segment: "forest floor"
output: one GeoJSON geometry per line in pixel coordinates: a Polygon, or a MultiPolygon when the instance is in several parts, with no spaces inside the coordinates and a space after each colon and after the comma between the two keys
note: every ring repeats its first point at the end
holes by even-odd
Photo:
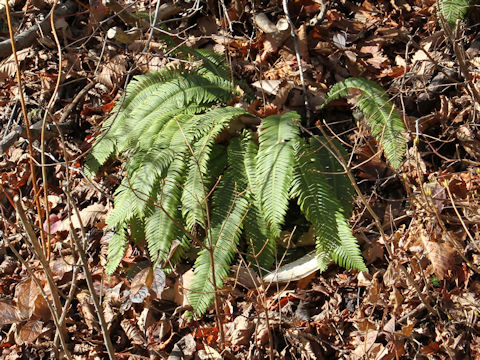
{"type": "Polygon", "coordinates": [[[17,41],[16,56],[19,68],[12,53],[4,7],[1,11],[0,76],[0,359],[47,359],[58,344],[55,324],[41,290],[51,299],[48,276],[37,250],[29,245],[28,232],[17,208],[22,205],[34,237],[46,228],[43,190],[47,190],[51,235],[42,244],[49,249],[49,267],[65,312],[66,342],[73,359],[104,359],[108,354],[87,284],[89,276],[101,300],[115,356],[120,359],[480,359],[480,122],[479,117],[480,39],[477,35],[480,14],[474,6],[454,31],[445,31],[438,19],[435,0],[349,1],[289,0],[289,16],[295,27],[297,51],[280,1],[228,1],[162,2],[158,12],[158,31],[150,38],[150,24],[158,3],[140,0],[133,2],[67,0],[56,5],[54,37],[47,16],[54,5],[51,0],[10,1],[11,22],[17,41]],[[141,295],[147,274],[141,270],[148,258],[143,250],[130,246],[114,276],[104,275],[108,238],[105,220],[112,207],[112,196],[123,175],[121,162],[109,162],[94,179],[88,179],[82,170],[85,157],[132,76],[158,69],[178,60],[172,58],[157,34],[169,35],[176,43],[198,48],[210,48],[224,55],[232,66],[233,76],[247,82],[258,95],[248,110],[259,118],[293,109],[301,114],[307,128],[316,134],[318,125],[342,140],[351,155],[351,166],[359,186],[382,226],[383,237],[363,202],[357,199],[351,223],[370,273],[361,273],[332,264],[328,270],[288,284],[244,284],[234,272],[221,291],[221,315],[210,309],[201,319],[189,320],[184,315],[189,306],[182,285],[188,284],[193,259],[177,265],[158,296],[141,295]],[[406,128],[407,158],[397,173],[390,168],[375,140],[348,100],[339,100],[321,109],[326,92],[336,83],[350,77],[363,77],[378,83],[401,112],[406,128]],[[81,222],[74,216],[71,226],[82,233],[90,276],[84,275],[74,244],[69,222],[77,209],[81,222]],[[20,94],[23,93],[31,129],[27,135],[20,94]],[[41,125],[45,117],[47,125],[42,152],[41,125]],[[46,167],[39,167],[43,151],[46,167]],[[308,110],[302,88],[307,90],[308,110]]]}

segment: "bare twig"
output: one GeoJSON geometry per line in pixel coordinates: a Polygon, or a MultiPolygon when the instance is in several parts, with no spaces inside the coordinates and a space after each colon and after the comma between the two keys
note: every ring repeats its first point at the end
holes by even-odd
{"type": "Polygon", "coordinates": [[[32,141],[30,130],[30,124],[24,96],[20,65],[18,60],[15,41],[14,37],[9,5],[8,0],[5,0],[6,7],[5,7],[9,32],[11,48],[14,57],[16,69],[16,81],[17,81],[21,107],[25,123],[27,137],[29,141],[28,147],[29,159],[29,164],[31,173],[32,185],[33,186],[35,203],[37,208],[37,218],[40,229],[41,239],[41,243],[44,244],[46,240],[45,238],[45,234],[42,227],[42,210],[40,202],[40,196],[35,174],[35,168],[33,160],[34,158],[33,154],[32,141]]]}
{"type": "Polygon", "coordinates": [[[310,104],[308,98],[307,88],[305,83],[304,74],[304,70],[301,58],[299,47],[295,30],[294,24],[290,17],[289,13],[287,0],[282,0],[283,8],[285,15],[286,19],[290,25],[291,35],[293,40],[297,61],[299,68],[300,77],[304,99],[304,104],[306,112],[306,127],[309,128],[311,124],[311,109],[310,104]]]}
{"type": "MultiPolygon", "coordinates": [[[[46,299],[60,337],[63,349],[67,358],[71,359],[70,353],[67,347],[65,333],[66,335],[66,330],[65,325],[60,322],[61,311],[62,307],[60,302],[59,293],[57,288],[48,262],[43,252],[43,250],[37,239],[32,227],[26,216],[21,199],[17,195],[14,201],[16,210],[24,227],[24,228],[31,243],[33,251],[40,262],[44,271],[53,301],[52,304],[47,296],[46,299]]],[[[20,255],[19,259],[22,263],[26,263],[20,255]]],[[[38,288],[42,289],[41,284],[38,288]]],[[[12,251],[15,249],[11,246],[12,251]]]]}
{"type": "MultiPolygon", "coordinates": [[[[0,58],[5,58],[12,54],[12,43],[11,39],[15,38],[15,46],[17,51],[28,47],[34,44],[35,41],[40,37],[39,33],[47,33],[51,30],[50,15],[48,15],[39,25],[35,25],[29,29],[15,37],[11,36],[11,38],[0,42],[0,58]]],[[[72,12],[75,6],[75,2],[71,1],[67,1],[56,9],[55,14],[58,18],[66,15],[72,12]]],[[[7,14],[9,11],[7,9],[7,14]]]]}
{"type": "Polygon", "coordinates": [[[57,80],[52,94],[43,115],[41,135],[41,166],[43,187],[44,195],[45,217],[47,224],[47,232],[43,244],[43,249],[47,259],[50,259],[50,253],[49,234],[51,233],[50,212],[48,198],[47,171],[46,166],[45,149],[46,143],[45,139],[47,119],[49,112],[53,105],[59,88],[62,77],[62,51],[55,27],[55,17],[54,12],[57,5],[57,0],[55,0],[50,13],[50,22],[51,30],[57,46],[58,58],[58,71],[57,80]]]}

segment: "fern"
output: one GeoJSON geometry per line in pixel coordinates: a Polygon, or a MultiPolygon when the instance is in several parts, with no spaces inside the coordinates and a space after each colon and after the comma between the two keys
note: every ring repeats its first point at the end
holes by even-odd
{"type": "Polygon", "coordinates": [[[398,169],[402,163],[406,149],[406,144],[404,135],[405,129],[403,122],[398,111],[385,94],[383,89],[374,82],[359,78],[349,78],[334,85],[327,95],[324,105],[325,106],[330,102],[339,98],[349,96],[349,89],[357,89],[362,92],[357,101],[358,106],[365,116],[370,127],[372,133],[383,147],[385,155],[393,168],[398,169]]]}
{"type": "Polygon", "coordinates": [[[261,210],[265,213],[265,217],[272,232],[275,236],[279,236],[282,223],[288,206],[289,192],[293,176],[294,151],[293,146],[293,140],[299,136],[298,126],[294,121],[300,121],[299,114],[290,112],[282,115],[274,115],[264,119],[260,127],[259,141],[260,145],[257,158],[256,179],[259,188],[258,195],[260,200],[261,210]]]}
{"type": "MultiPolygon", "coordinates": [[[[317,251],[320,270],[324,271],[332,258],[338,263],[347,268],[354,267],[361,270],[366,270],[356,240],[352,234],[347,221],[346,212],[348,217],[350,209],[343,206],[336,193],[343,188],[348,193],[352,193],[345,182],[340,186],[335,186],[324,173],[332,173],[331,165],[324,159],[332,156],[318,151],[318,144],[308,144],[303,141],[297,141],[294,146],[298,158],[295,171],[292,190],[292,196],[297,197],[300,206],[306,217],[314,226],[317,239],[317,251]]],[[[321,144],[325,141],[318,139],[321,144]]],[[[341,144],[335,143],[337,148],[341,144]]]]}
{"type": "Polygon", "coordinates": [[[111,238],[109,242],[107,256],[107,263],[105,271],[108,273],[113,273],[116,269],[120,263],[123,257],[127,247],[126,230],[124,227],[119,227],[115,232],[111,238]]]}
{"type": "MultiPolygon", "coordinates": [[[[247,114],[244,109],[224,106],[232,96],[232,85],[230,72],[223,59],[214,53],[181,48],[176,54],[193,61],[193,65],[137,76],[127,87],[125,97],[102,128],[101,133],[86,162],[87,171],[92,175],[111,157],[117,156],[124,160],[125,176],[115,193],[114,209],[107,219],[107,224],[114,232],[108,251],[107,273],[112,274],[120,263],[130,238],[146,244],[151,261],[165,265],[180,260],[194,238],[202,236],[203,246],[195,262],[192,285],[188,297],[197,315],[205,312],[227,276],[242,236],[248,245],[251,263],[268,271],[275,258],[275,242],[282,229],[286,212],[292,197],[297,200],[307,220],[314,224],[320,269],[324,270],[332,259],[346,268],[366,269],[348,223],[352,208],[353,192],[339,162],[327,151],[328,141],[315,137],[308,142],[300,136],[297,124],[301,119],[297,113],[291,112],[264,118],[259,128],[258,144],[250,131],[245,130],[232,138],[226,146],[217,144],[216,140],[236,117],[247,114]]],[[[374,94],[373,85],[362,83],[365,93],[374,94]]],[[[372,131],[378,137],[377,125],[373,121],[372,131]]],[[[369,111],[368,104],[360,103],[360,107],[369,111]]],[[[338,88],[339,97],[347,91],[338,88]]],[[[382,118],[376,122],[389,122],[382,118]]],[[[342,148],[337,141],[335,147],[342,148]]],[[[352,85],[349,81],[344,88],[352,85]]]]}
{"type": "Polygon", "coordinates": [[[455,29],[457,20],[462,20],[466,15],[470,5],[470,0],[437,0],[437,9],[442,17],[443,17],[451,29],[455,29]]]}
{"type": "Polygon", "coordinates": [[[194,267],[194,276],[189,296],[189,300],[194,309],[200,314],[204,313],[211,302],[215,293],[213,279],[211,258],[209,250],[213,251],[215,274],[215,283],[218,289],[222,287],[223,280],[228,274],[230,264],[236,251],[243,223],[243,219],[248,209],[248,203],[245,192],[247,183],[243,166],[245,153],[241,148],[240,139],[236,138],[232,140],[228,149],[228,166],[223,178],[214,194],[212,205],[212,211],[211,228],[205,240],[205,248],[200,253],[194,267]]]}
{"type": "Polygon", "coordinates": [[[182,198],[182,207],[183,215],[186,219],[188,229],[193,229],[196,224],[205,227],[204,218],[205,218],[206,194],[205,189],[209,184],[204,182],[207,175],[207,164],[209,159],[211,148],[217,135],[225,128],[230,120],[235,116],[243,114],[245,110],[231,107],[226,108],[218,108],[197,117],[195,126],[198,136],[192,140],[196,143],[192,148],[193,152],[192,157],[189,163],[189,173],[186,180],[182,198]]]}
{"type": "Polygon", "coordinates": [[[273,264],[275,257],[275,245],[274,236],[270,233],[265,218],[262,213],[259,198],[259,189],[256,177],[258,146],[253,142],[248,134],[245,134],[242,144],[245,153],[244,160],[245,174],[247,178],[247,189],[249,197],[250,207],[244,222],[244,227],[245,235],[249,249],[248,253],[257,258],[250,258],[254,266],[258,265],[265,270],[269,269],[273,264]]]}

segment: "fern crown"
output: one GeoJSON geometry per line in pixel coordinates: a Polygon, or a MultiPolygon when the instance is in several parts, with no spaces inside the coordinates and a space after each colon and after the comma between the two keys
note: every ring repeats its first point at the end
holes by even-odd
{"type": "MultiPolygon", "coordinates": [[[[295,200],[314,229],[319,267],[323,271],[332,259],[344,267],[367,271],[348,221],[352,211],[353,189],[340,164],[328,149],[332,144],[345,153],[339,142],[321,137],[301,138],[298,128],[299,114],[292,112],[271,116],[262,120],[257,138],[251,130],[238,131],[227,146],[216,141],[232,122],[243,116],[251,116],[243,109],[224,105],[232,98],[232,86],[229,72],[220,56],[207,52],[188,49],[188,55],[201,60],[201,67],[182,67],[138,76],[128,85],[123,101],[117,106],[114,114],[107,120],[86,164],[87,170],[93,175],[112,155],[126,159],[126,176],[115,193],[114,209],[108,217],[107,224],[116,233],[109,243],[107,273],[113,273],[122,260],[128,240],[145,241],[151,261],[166,265],[180,258],[201,233],[203,244],[194,266],[194,277],[189,295],[190,302],[197,313],[203,313],[211,303],[216,290],[222,286],[242,238],[249,246],[249,252],[264,269],[269,269],[276,258],[275,240],[280,234],[290,202],[295,200]],[[172,243],[177,247],[172,257],[172,243]]],[[[381,138],[389,161],[395,166],[399,165],[404,147],[398,140],[402,128],[393,109],[383,97],[379,100],[373,98],[380,90],[371,83],[355,79],[349,79],[330,91],[328,100],[345,95],[349,87],[361,88],[365,94],[358,104],[365,113],[373,114],[370,121],[374,135],[381,138]]]]}

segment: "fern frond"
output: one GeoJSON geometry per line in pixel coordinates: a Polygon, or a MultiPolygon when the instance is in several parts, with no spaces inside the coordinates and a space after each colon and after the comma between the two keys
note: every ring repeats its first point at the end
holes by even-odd
{"type": "Polygon", "coordinates": [[[362,257],[360,248],[357,239],[353,236],[351,228],[348,223],[348,219],[340,212],[336,212],[336,216],[338,233],[342,243],[332,251],[332,258],[338,265],[347,269],[353,268],[360,271],[369,272],[362,257]]]}
{"type": "Polygon", "coordinates": [[[257,260],[261,271],[269,270],[274,262],[275,258],[276,244],[273,236],[269,235],[269,230],[259,207],[254,204],[251,204],[244,222],[244,231],[246,240],[248,244],[248,252],[252,267],[257,268],[257,260]],[[256,260],[252,258],[255,256],[256,260]]]}
{"type": "Polygon", "coordinates": [[[168,256],[170,247],[174,240],[180,240],[184,235],[181,228],[172,220],[181,221],[181,213],[180,209],[181,201],[181,185],[184,179],[186,167],[186,162],[183,156],[178,156],[173,161],[168,170],[166,177],[160,180],[160,189],[156,195],[156,201],[154,205],[148,205],[149,210],[145,218],[145,236],[150,257],[154,261],[162,261],[168,256]]]}
{"type": "Polygon", "coordinates": [[[145,224],[143,220],[143,219],[138,216],[136,216],[131,218],[129,222],[130,226],[130,234],[136,245],[143,244],[145,240],[145,224]]]}
{"type": "Polygon", "coordinates": [[[259,191],[258,195],[260,200],[261,207],[268,224],[275,236],[280,235],[280,228],[283,221],[288,206],[289,196],[289,191],[293,176],[293,167],[295,155],[292,142],[299,136],[299,131],[298,126],[295,121],[300,121],[299,115],[294,112],[290,112],[279,115],[273,115],[263,119],[260,129],[259,138],[259,149],[257,157],[256,179],[259,191]]]}
{"type": "Polygon", "coordinates": [[[370,127],[372,135],[378,140],[383,147],[385,155],[393,168],[398,169],[402,163],[405,153],[406,148],[405,135],[404,137],[405,128],[399,112],[385,94],[384,90],[374,82],[361,78],[349,78],[344,81],[335,84],[328,93],[325,101],[322,107],[327,105],[331,101],[339,98],[349,96],[349,89],[357,89],[363,92],[358,98],[358,106],[365,116],[370,127]]]}
{"type": "Polygon", "coordinates": [[[246,180],[242,167],[244,154],[240,145],[240,140],[237,138],[232,140],[228,149],[228,167],[213,196],[211,218],[211,228],[206,238],[205,243],[206,248],[201,251],[194,265],[194,275],[188,296],[190,303],[198,314],[203,314],[211,303],[216,291],[222,287],[224,278],[228,275],[231,262],[236,251],[245,215],[248,209],[248,202],[245,196],[246,180]],[[212,247],[215,271],[215,282],[217,290],[214,286],[211,260],[209,251],[212,247]]]}
{"type": "Polygon", "coordinates": [[[96,175],[96,174],[100,168],[115,151],[115,143],[112,139],[108,138],[104,138],[95,145],[92,151],[88,154],[87,159],[85,163],[85,172],[88,177],[92,177],[96,175]]]}
{"type": "Polygon", "coordinates": [[[308,144],[303,140],[298,139],[295,143],[295,148],[298,159],[296,163],[292,191],[292,195],[298,198],[298,203],[305,216],[314,226],[317,243],[317,252],[319,259],[319,269],[324,271],[333,255],[337,255],[334,259],[339,262],[351,266],[358,266],[357,256],[361,257],[359,249],[356,253],[351,245],[351,241],[356,245],[356,241],[351,233],[344,228],[349,226],[346,221],[343,207],[336,195],[335,189],[324,173],[328,171],[324,164],[326,160],[321,157],[316,144],[308,144]],[[347,237],[350,233],[345,251],[334,251],[342,246],[342,236],[347,237]]]}
{"type": "Polygon", "coordinates": [[[206,195],[208,194],[207,171],[207,166],[209,159],[212,146],[217,136],[228,124],[234,117],[247,113],[243,109],[231,107],[217,108],[204,114],[195,116],[193,128],[197,129],[195,136],[195,142],[192,146],[193,153],[188,164],[189,171],[184,186],[184,190],[182,196],[182,214],[186,220],[187,228],[192,229],[197,224],[205,228],[205,217],[206,195]]]}
{"type": "Polygon", "coordinates": [[[120,263],[125,253],[127,247],[126,232],[125,228],[122,225],[113,235],[108,244],[107,261],[106,269],[105,270],[108,275],[112,274],[116,269],[120,263]]]}
{"type": "Polygon", "coordinates": [[[106,160],[113,153],[120,154],[127,149],[140,147],[146,149],[152,144],[155,134],[159,134],[167,122],[175,116],[188,113],[193,114],[210,109],[213,104],[225,102],[232,97],[231,87],[228,81],[218,78],[208,79],[193,71],[180,73],[174,70],[166,70],[156,73],[137,76],[127,88],[127,93],[123,102],[116,108],[116,112],[106,123],[103,129],[103,134],[93,148],[86,163],[89,173],[95,172],[106,160]]]}
{"type": "Polygon", "coordinates": [[[198,60],[202,61],[200,72],[207,77],[211,77],[209,73],[216,77],[226,80],[231,79],[232,75],[230,68],[226,64],[224,56],[206,49],[196,49],[184,46],[184,47],[179,48],[179,52],[187,53],[192,56],[194,60],[198,60]]]}
{"type": "Polygon", "coordinates": [[[437,0],[437,9],[450,27],[451,29],[455,29],[457,20],[463,20],[469,9],[470,5],[470,0],[437,0]]]}
{"type": "Polygon", "coordinates": [[[335,152],[328,150],[334,146],[341,154],[344,161],[348,161],[348,155],[339,140],[332,138],[328,141],[323,137],[315,136],[310,139],[311,146],[315,149],[315,159],[321,159],[325,173],[325,177],[327,181],[333,188],[337,198],[339,199],[344,213],[347,218],[349,218],[352,212],[355,192],[350,180],[346,174],[344,168],[337,158],[333,155],[335,152]]]}
{"type": "Polygon", "coordinates": [[[116,190],[114,194],[114,208],[107,218],[106,223],[112,230],[123,224],[127,223],[131,218],[137,214],[136,208],[131,205],[135,203],[135,195],[132,191],[128,182],[128,178],[124,178],[119,186],[116,190]]]}
{"type": "Polygon", "coordinates": [[[245,132],[242,139],[242,147],[245,154],[244,159],[244,165],[247,182],[247,192],[251,204],[244,223],[244,231],[249,250],[248,253],[256,257],[256,259],[250,259],[253,267],[257,266],[257,261],[261,268],[268,270],[273,264],[275,257],[275,244],[274,237],[270,236],[268,227],[262,214],[260,208],[260,204],[258,196],[259,191],[256,179],[256,170],[258,147],[251,139],[250,134],[245,132]]]}

